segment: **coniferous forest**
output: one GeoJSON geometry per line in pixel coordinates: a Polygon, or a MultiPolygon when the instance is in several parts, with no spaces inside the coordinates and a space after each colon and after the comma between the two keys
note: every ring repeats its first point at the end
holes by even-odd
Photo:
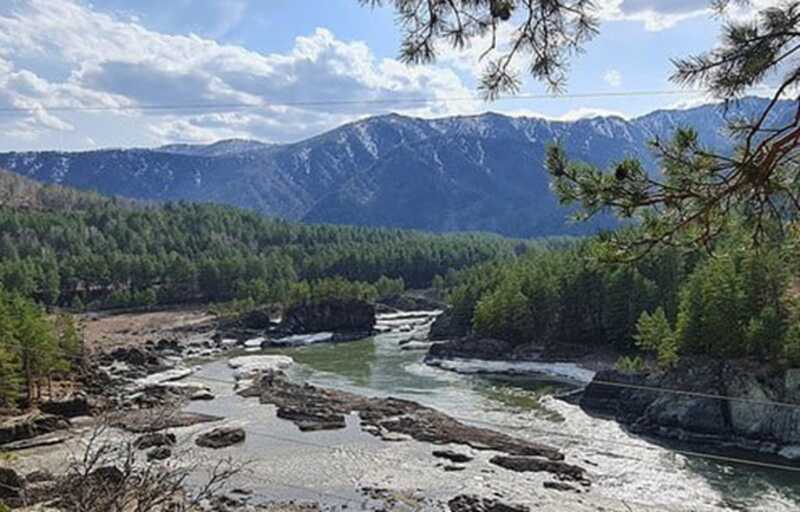
{"type": "Polygon", "coordinates": [[[611,264],[601,258],[601,237],[582,241],[560,250],[532,249],[513,261],[487,263],[460,272],[448,291],[454,318],[464,331],[472,330],[480,335],[502,339],[518,345],[531,344],[547,347],[572,345],[597,349],[607,347],[629,355],[619,360],[622,369],[635,369],[644,363],[642,356],[650,355],[662,367],[673,366],[681,355],[705,355],[725,359],[749,357],[780,364],[797,365],[800,361],[800,312],[797,305],[797,256],[796,245],[790,237],[780,243],[754,248],[743,233],[732,232],[718,242],[713,254],[669,248],[659,249],[631,262],[611,264]]]}
{"type": "Polygon", "coordinates": [[[42,304],[82,309],[250,299],[260,303],[286,304],[307,298],[314,290],[333,289],[369,298],[432,285],[433,279],[482,262],[512,258],[514,252],[524,250],[527,244],[488,234],[462,234],[442,236],[400,230],[299,224],[266,218],[255,213],[211,204],[171,203],[157,206],[95,196],[56,186],[44,186],[4,174],[5,207],[0,208],[0,281],[5,289],[36,300],[42,304]]]}
{"type": "Polygon", "coordinates": [[[636,370],[649,354],[661,367],[673,366],[681,355],[696,354],[727,358],[752,357],[784,364],[800,363],[800,314],[795,303],[797,266],[792,235],[770,246],[751,247],[745,233],[732,232],[718,242],[712,254],[675,248],[659,248],[631,262],[610,264],[602,258],[603,236],[580,240],[519,241],[486,234],[434,235],[411,231],[291,223],[224,206],[188,203],[146,204],[97,196],[4,175],[5,204],[0,210],[0,280],[5,291],[1,302],[5,336],[0,345],[0,370],[7,388],[32,394],[40,380],[69,362],[58,358],[57,346],[66,321],[53,322],[41,308],[52,306],[77,310],[238,301],[251,305],[283,306],[323,298],[356,298],[373,301],[397,295],[407,288],[435,288],[451,303],[453,320],[466,333],[502,339],[517,345],[608,348],[624,353],[619,366],[636,370]],[[27,363],[23,347],[45,344],[52,355],[42,361],[27,363]]]}

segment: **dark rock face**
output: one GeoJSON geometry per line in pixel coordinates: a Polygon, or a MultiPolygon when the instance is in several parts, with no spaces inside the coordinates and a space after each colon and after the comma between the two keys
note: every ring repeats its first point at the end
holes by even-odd
{"type": "Polygon", "coordinates": [[[0,467],[0,503],[5,503],[11,506],[15,506],[21,503],[24,497],[25,482],[24,478],[15,471],[9,468],[0,467]]]}
{"type": "Polygon", "coordinates": [[[455,463],[464,463],[472,461],[474,458],[468,455],[452,451],[453,450],[439,450],[431,452],[433,456],[439,458],[443,458],[455,463]]]}
{"type": "Polygon", "coordinates": [[[125,475],[120,469],[115,466],[103,466],[95,470],[89,475],[90,479],[98,484],[107,486],[110,485],[117,486],[122,484],[125,479],[125,475]]]}
{"type": "Polygon", "coordinates": [[[66,429],[70,427],[69,421],[61,417],[47,414],[35,414],[13,419],[0,425],[0,445],[33,438],[40,435],[47,434],[60,430],[66,429]]]}
{"type": "Polygon", "coordinates": [[[160,339],[155,345],[155,350],[160,351],[169,351],[179,353],[181,353],[184,349],[178,341],[174,339],[160,339]]]}
{"type": "Polygon", "coordinates": [[[159,358],[155,355],[144,349],[137,347],[121,347],[113,351],[108,355],[112,360],[126,363],[133,366],[152,367],[157,367],[161,364],[159,358]]]}
{"type": "Polygon", "coordinates": [[[143,434],[157,432],[162,430],[186,427],[204,423],[209,423],[219,421],[223,419],[222,417],[184,411],[180,411],[175,413],[163,416],[155,415],[152,411],[145,409],[126,411],[119,414],[112,419],[112,425],[132,433],[143,434]]]}
{"type": "Polygon", "coordinates": [[[169,448],[165,447],[158,447],[153,449],[147,453],[147,461],[160,461],[165,460],[172,456],[172,452],[169,448]]]}
{"type": "Polygon", "coordinates": [[[336,332],[370,332],[375,324],[375,309],[373,305],[362,301],[351,300],[349,301],[325,301],[316,303],[300,304],[290,309],[286,314],[280,329],[294,334],[298,334],[331,331],[336,332]]]}
{"type": "Polygon", "coordinates": [[[173,446],[176,442],[176,436],[171,433],[148,433],[150,434],[145,434],[137,438],[134,442],[134,447],[139,450],[145,450],[156,447],[173,446]]]}
{"type": "Polygon", "coordinates": [[[580,401],[581,407],[589,412],[610,416],[628,425],[636,432],[685,441],[734,443],[747,448],[783,446],[800,444],[800,407],[791,406],[800,403],[793,395],[791,372],[776,372],[756,363],[684,358],[677,367],[667,372],[638,375],[623,374],[615,371],[600,372],[585,390],[580,401]]]}
{"type": "Polygon", "coordinates": [[[586,473],[583,468],[560,461],[555,461],[532,457],[516,456],[504,456],[498,455],[489,460],[491,463],[509,470],[517,472],[548,472],[557,475],[560,479],[580,482],[588,485],[588,481],[586,477],[586,473]]]}
{"type": "Polygon", "coordinates": [[[274,325],[271,319],[271,310],[268,308],[259,308],[247,312],[243,314],[237,319],[237,323],[240,328],[256,330],[263,330],[268,329],[274,325]]]}
{"type": "Polygon", "coordinates": [[[306,406],[296,407],[287,405],[278,409],[277,417],[291,421],[302,431],[306,432],[310,431],[331,430],[345,428],[346,424],[344,415],[331,411],[327,411],[319,407],[307,408],[306,406]]]}
{"type": "Polygon", "coordinates": [[[436,318],[431,326],[428,338],[432,341],[438,341],[451,340],[455,338],[459,338],[467,335],[469,327],[469,323],[462,322],[454,316],[452,310],[447,310],[436,318]]]}
{"type": "Polygon", "coordinates": [[[580,490],[571,485],[563,482],[551,481],[542,482],[545,489],[555,490],[565,492],[580,492],[580,490]]]}
{"type": "Polygon", "coordinates": [[[493,499],[481,498],[476,496],[466,495],[460,495],[448,501],[448,506],[451,512],[529,512],[530,508],[523,505],[518,505],[506,504],[493,499]]]}
{"type": "Polygon", "coordinates": [[[227,447],[244,442],[246,437],[245,431],[241,428],[225,427],[221,427],[200,435],[195,442],[198,446],[207,448],[218,449],[227,447]]]}
{"type": "Polygon", "coordinates": [[[91,409],[86,396],[82,395],[75,395],[64,399],[47,401],[39,405],[39,409],[45,413],[70,418],[90,415],[91,409]]]}
{"type": "Polygon", "coordinates": [[[430,347],[427,357],[431,359],[440,359],[463,358],[491,360],[505,359],[512,351],[513,348],[510,342],[490,338],[470,337],[435,344],[430,347]]]}

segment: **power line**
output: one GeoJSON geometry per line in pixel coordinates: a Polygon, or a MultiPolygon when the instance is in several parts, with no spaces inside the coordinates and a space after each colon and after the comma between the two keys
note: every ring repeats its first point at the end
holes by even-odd
{"type": "Polygon", "coordinates": [[[630,384],[611,381],[594,379],[590,384],[596,385],[631,389],[635,390],[659,392],[692,397],[720,400],[725,400],[756,405],[765,405],[779,407],[800,408],[800,404],[795,404],[786,402],[739,397],[727,396],[716,394],[681,390],[677,389],[643,385],[630,384]]]}
{"type": "MultiPolygon", "coordinates": [[[[128,105],[61,106],[57,105],[32,107],[0,107],[0,114],[25,113],[34,113],[43,111],[60,112],[153,111],[208,110],[263,110],[274,107],[311,107],[332,106],[434,104],[454,102],[484,102],[479,96],[454,96],[452,97],[421,97],[374,99],[334,99],[326,100],[266,101],[259,103],[236,102],[220,103],[187,103],[128,105]]],[[[508,101],[543,100],[562,100],[641,97],[683,95],[696,95],[709,94],[709,90],[689,90],[673,89],[669,90],[607,91],[559,94],[523,94],[499,97],[495,102],[508,101]]],[[[765,87],[756,87],[753,91],[772,90],[765,87]]]]}

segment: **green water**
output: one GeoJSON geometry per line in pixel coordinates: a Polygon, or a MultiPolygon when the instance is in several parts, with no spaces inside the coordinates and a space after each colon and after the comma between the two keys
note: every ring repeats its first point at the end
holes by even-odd
{"type": "MultiPolygon", "coordinates": [[[[415,400],[468,422],[560,447],[569,461],[586,466],[595,482],[592,494],[630,505],[644,502],[661,510],[724,510],[795,511],[800,509],[800,475],[676,455],[672,450],[627,433],[615,422],[587,416],[581,409],[553,398],[553,394],[571,389],[571,385],[543,378],[497,377],[461,375],[427,366],[422,361],[425,351],[403,351],[398,344],[404,335],[384,334],[366,340],[332,345],[328,344],[268,351],[291,356],[297,364],[290,372],[295,377],[320,385],[372,396],[393,396],[415,400]]],[[[404,443],[379,443],[353,425],[343,432],[301,434],[290,424],[267,414],[272,408],[234,396],[230,390],[217,389],[227,397],[194,407],[206,412],[221,414],[292,438],[327,443],[346,443],[354,448],[344,462],[310,454],[322,475],[312,474],[297,461],[297,470],[307,485],[345,492],[356,481],[381,475],[388,481],[400,474],[393,467],[420,464],[418,480],[404,469],[401,480],[404,484],[433,491],[451,489],[453,476],[426,473],[434,463],[422,459],[429,456],[430,448],[404,443]]],[[[283,446],[255,438],[245,452],[269,459],[280,456],[284,462],[297,454],[290,440],[283,446]]],[[[500,481],[491,483],[493,491],[517,495],[522,499],[542,499],[533,487],[504,472],[500,481]]],[[[224,361],[206,365],[199,374],[221,379],[231,378],[224,361]]]]}

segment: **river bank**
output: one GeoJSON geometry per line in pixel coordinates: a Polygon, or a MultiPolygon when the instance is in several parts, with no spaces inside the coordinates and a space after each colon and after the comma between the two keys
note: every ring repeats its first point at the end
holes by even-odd
{"type": "Polygon", "coordinates": [[[579,384],[582,388],[565,397],[590,414],[614,419],[639,435],[692,444],[695,448],[716,450],[731,448],[750,452],[750,458],[767,455],[781,457],[785,465],[800,460],[800,369],[788,369],[750,360],[722,361],[699,357],[683,357],[676,367],[665,371],[649,365],[636,372],[621,372],[614,367],[619,354],[610,349],[581,349],[577,347],[558,347],[514,346],[506,341],[472,336],[465,336],[432,344],[424,360],[431,366],[466,374],[543,375],[579,384]]]}
{"type": "MultiPolygon", "coordinates": [[[[477,452],[489,451],[493,458],[484,463],[520,473],[530,471],[557,476],[556,480],[546,484],[556,492],[575,491],[590,484],[584,469],[563,461],[564,456],[556,449],[483,428],[465,425],[439,412],[410,401],[371,398],[292,382],[270,372],[293,365],[291,359],[280,355],[246,356],[257,348],[244,340],[226,338],[193,317],[188,325],[168,328],[175,336],[124,347],[111,344],[108,351],[98,350],[92,354],[85,399],[80,401],[83,407],[91,403],[92,413],[111,406],[117,410],[111,424],[122,437],[164,431],[172,440],[170,444],[201,438],[211,428],[230,427],[228,419],[221,415],[192,411],[192,407],[162,416],[156,414],[157,409],[178,399],[196,403],[212,403],[223,389],[196,375],[199,368],[192,363],[226,360],[240,388],[257,376],[260,401],[264,403],[281,402],[276,418],[289,418],[306,426],[300,431],[338,429],[353,430],[352,420],[354,413],[358,418],[355,429],[363,433],[350,432],[345,435],[361,438],[365,435],[376,437],[381,445],[395,446],[412,442],[431,454],[434,469],[447,472],[464,471],[475,456],[454,451],[448,447],[461,445],[477,452]],[[309,418],[319,420],[327,415],[336,415],[336,422],[308,427],[309,418]],[[268,400],[263,387],[268,378],[271,383],[282,383],[268,400]],[[441,451],[432,450],[430,446],[443,446],[441,451]],[[253,364],[253,357],[260,358],[261,364],[253,364]],[[562,480],[573,482],[574,487],[562,480]]],[[[38,467],[64,466],[64,457],[79,450],[97,422],[74,411],[49,427],[64,434],[53,443],[36,443],[38,429],[30,429],[3,447],[14,449],[13,466],[19,475],[35,475],[38,467]],[[18,441],[30,441],[29,445],[13,444],[18,441]]],[[[396,510],[399,503],[417,503],[412,508],[471,511],[499,505],[498,496],[484,498],[470,494],[457,494],[446,500],[425,495],[416,490],[373,485],[360,485],[351,490],[349,500],[361,500],[363,510],[383,510],[389,502],[396,510]]],[[[378,318],[378,325],[386,331],[414,335],[418,329],[425,329],[436,311],[420,313],[390,313],[378,318]]],[[[148,443],[140,455],[149,461],[170,456],[171,451],[148,443]]],[[[302,505],[303,510],[337,510],[340,504],[318,498],[302,505]]],[[[263,510],[289,510],[281,500],[262,501],[263,510]]],[[[113,319],[114,324],[129,332],[134,318],[113,319]]],[[[44,424],[43,419],[57,416],[39,415],[28,424],[44,424]]],[[[314,340],[323,343],[332,341],[317,335],[314,340]]],[[[523,504],[509,510],[529,510],[523,504]]],[[[232,446],[245,441],[243,437],[232,442],[232,446]]],[[[253,387],[240,395],[254,394],[253,387]]],[[[375,441],[366,444],[373,451],[375,441]]],[[[102,326],[102,318],[92,320],[102,326]]]]}
{"type": "MultiPolygon", "coordinates": [[[[374,337],[346,343],[320,343],[298,346],[247,346],[247,340],[231,340],[211,331],[188,333],[174,345],[153,340],[118,354],[152,363],[151,355],[173,366],[160,376],[129,362],[112,362],[129,383],[140,379],[163,380],[163,387],[205,386],[207,398],[187,402],[180,412],[218,419],[212,422],[170,427],[179,444],[211,465],[225,458],[252,462],[248,472],[232,484],[251,493],[245,502],[281,507],[291,500],[322,510],[471,510],[487,510],[485,499],[534,510],[683,511],[761,510],[765,512],[793,510],[800,501],[800,489],[778,475],[684,457],[626,432],[618,423],[585,415],[580,408],[554,398],[579,386],[568,379],[548,377],[546,372],[508,376],[488,374],[459,374],[424,364],[426,347],[416,348],[409,339],[422,343],[434,312],[424,313],[396,313],[379,316],[374,337]],[[509,468],[525,468],[510,454],[458,442],[442,444],[420,439],[385,426],[405,426],[391,417],[369,413],[399,404],[403,407],[401,419],[431,409],[466,427],[488,430],[525,442],[555,448],[569,465],[581,467],[592,484],[588,488],[574,481],[560,481],[551,471],[519,472],[509,468]],[[256,380],[234,358],[255,356],[291,358],[291,363],[281,368],[289,380],[267,399],[241,396],[241,391],[256,380]],[[305,430],[279,412],[281,407],[298,410],[322,402],[324,412],[334,412],[336,429],[305,430]],[[243,429],[245,441],[217,450],[194,448],[197,437],[218,428],[243,429]],[[468,456],[472,461],[460,462],[433,454],[444,451],[459,461],[468,456]]],[[[68,440],[57,445],[32,448],[14,453],[20,473],[63,465],[70,452],[78,450],[91,427],[75,420],[68,440]]],[[[128,389],[120,399],[129,401],[137,396],[128,389]]]]}

